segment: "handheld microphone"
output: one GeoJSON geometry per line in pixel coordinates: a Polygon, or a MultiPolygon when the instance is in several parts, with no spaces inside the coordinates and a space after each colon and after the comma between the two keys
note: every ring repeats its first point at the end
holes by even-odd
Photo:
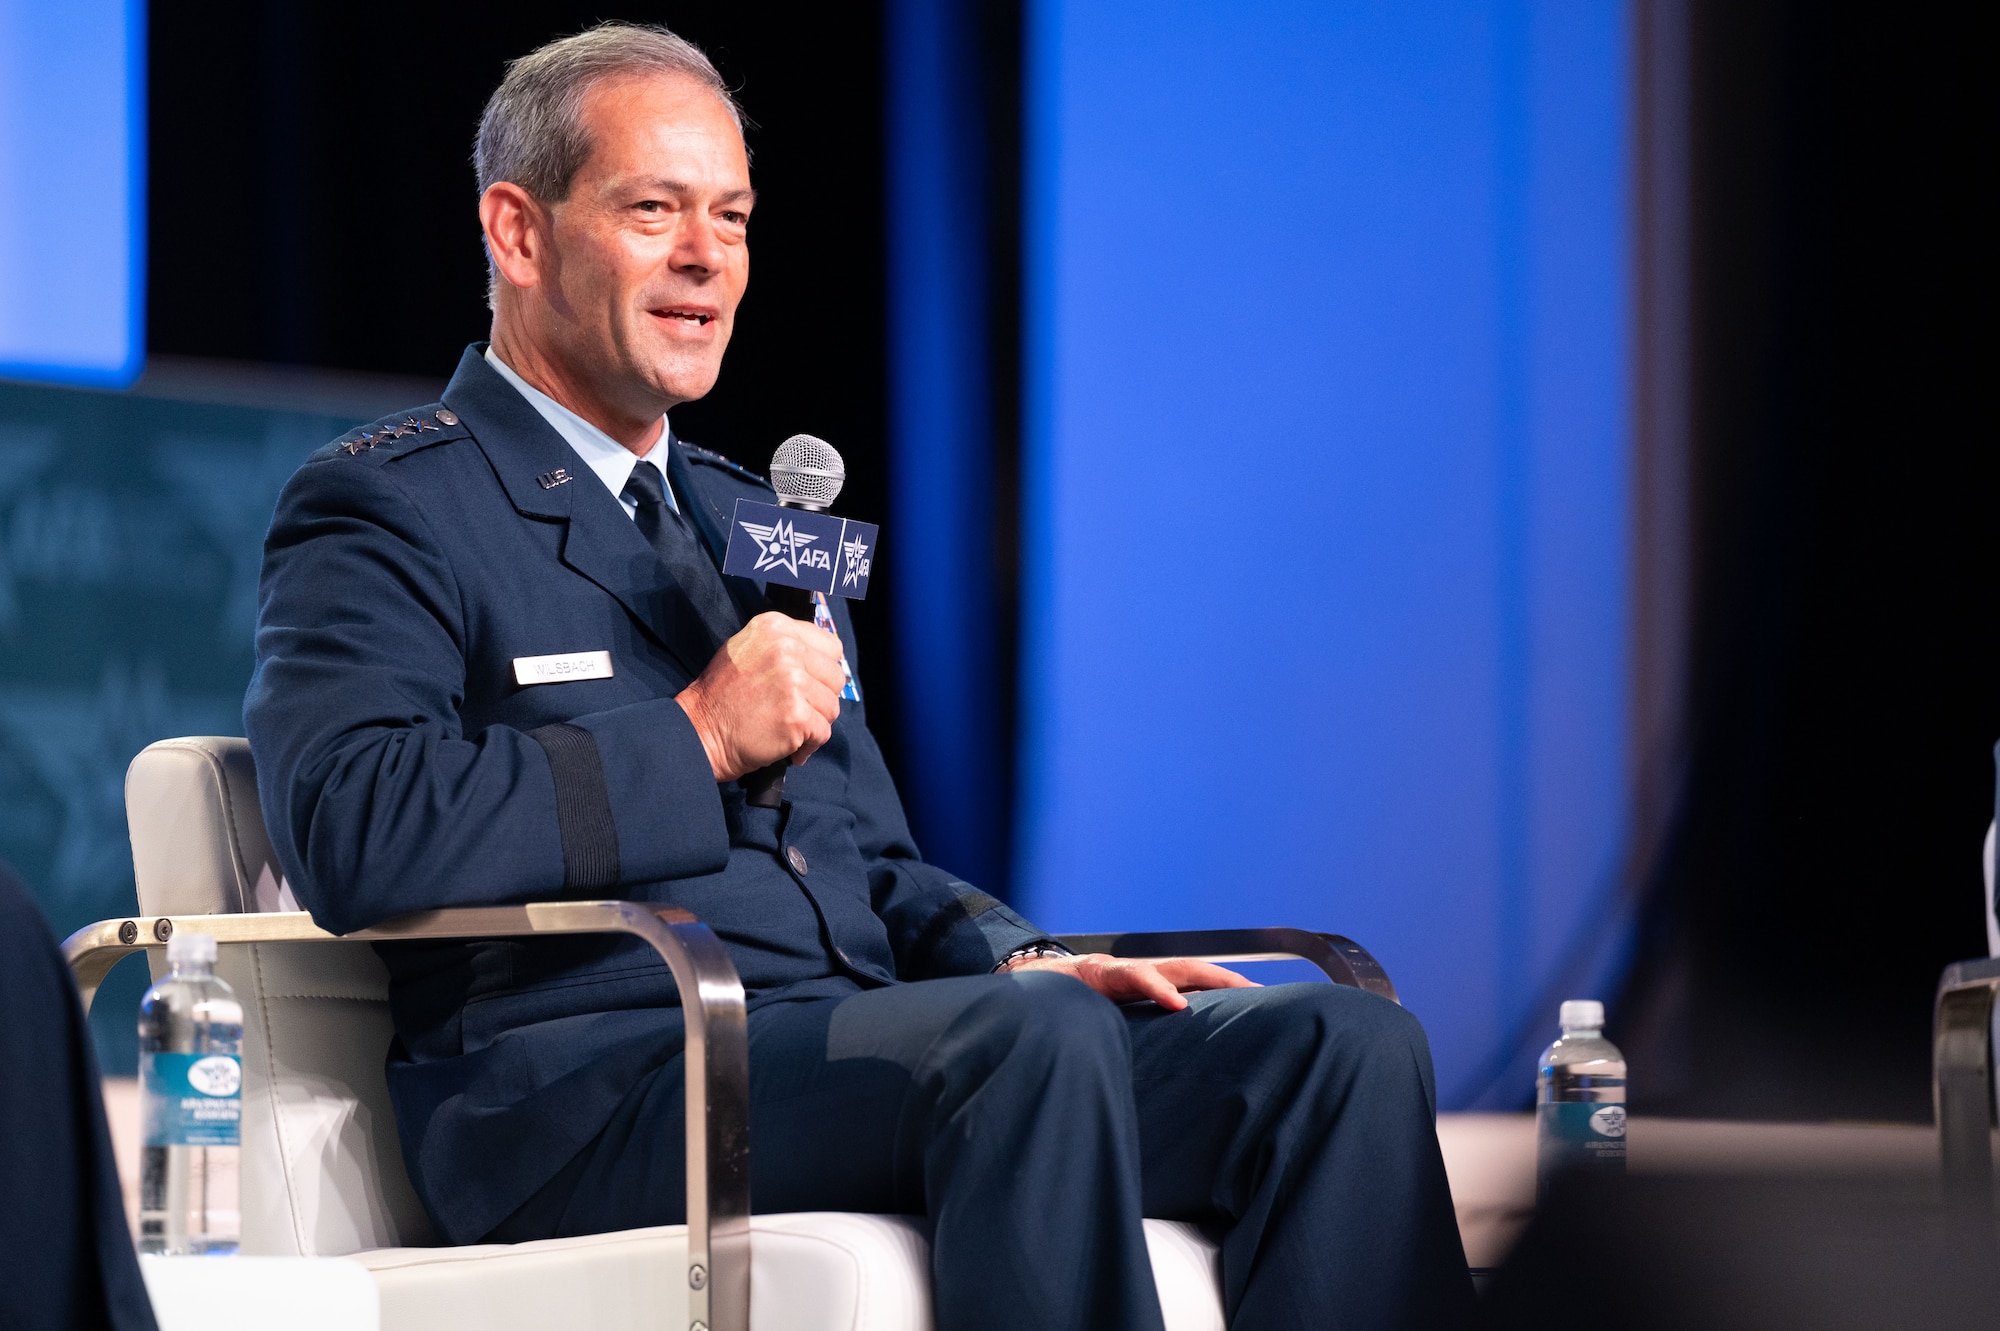
{"type": "MultiPolygon", "coordinates": [[[[833,517],[825,512],[842,489],[845,476],[843,460],[831,444],[801,433],[785,440],[774,453],[769,476],[780,503],[775,506],[741,498],[737,501],[724,562],[724,573],[765,579],[771,607],[800,621],[819,621],[835,632],[826,597],[836,594],[855,599],[865,597],[879,529],[874,525],[833,517]]],[[[782,759],[741,779],[747,803],[766,808],[781,807],[788,759],[782,759]]],[[[842,696],[855,697],[851,680],[842,696]]]]}
{"type": "Polygon", "coordinates": [[[818,512],[826,511],[844,486],[844,462],[837,450],[824,441],[806,434],[797,434],[785,440],[775,452],[770,467],[770,479],[782,505],[818,512]]]}
{"type": "MultiPolygon", "coordinates": [[[[768,476],[782,507],[824,514],[845,484],[844,460],[833,446],[811,435],[797,434],[786,439],[774,453],[768,476]]],[[[811,590],[787,585],[773,579],[767,585],[767,597],[773,608],[801,621],[815,618],[811,590]]]]}

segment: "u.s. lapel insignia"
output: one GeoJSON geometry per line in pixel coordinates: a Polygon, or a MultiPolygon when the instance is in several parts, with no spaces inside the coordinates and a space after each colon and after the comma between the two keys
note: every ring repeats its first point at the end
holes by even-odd
{"type": "Polygon", "coordinates": [[[573,478],[566,468],[559,468],[550,472],[539,475],[536,479],[544,490],[556,488],[561,485],[569,483],[573,478]]]}

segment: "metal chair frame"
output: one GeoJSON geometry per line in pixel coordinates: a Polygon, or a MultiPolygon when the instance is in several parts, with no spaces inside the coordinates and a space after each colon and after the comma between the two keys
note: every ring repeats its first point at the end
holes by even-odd
{"type": "Polygon", "coordinates": [[[1933,1077],[1934,1112],[1938,1130],[1943,1189],[1948,1201],[1987,1213],[1992,1209],[1994,1191],[1991,1131],[2000,1117],[1996,1115],[1994,1043],[1995,996],[2000,996],[2000,957],[1953,963],[1941,975],[1934,1006],[1933,1077]]]}
{"type": "MultiPolygon", "coordinates": [[[[101,921],[78,930],[62,946],[87,1010],[109,969],[132,952],[163,948],[176,929],[212,935],[220,945],[515,937],[539,934],[629,933],[647,940],[666,962],[680,992],[686,1020],[686,1198],[689,1331],[748,1331],[750,1299],[749,1075],[745,997],[739,975],[717,935],[685,910],[620,901],[580,901],[426,911],[404,916],[371,928],[339,936],[320,929],[304,912],[142,917],[101,921]]],[[[1333,981],[1396,1000],[1396,990],[1372,955],[1346,937],[1287,928],[1069,935],[1060,940],[1073,951],[1154,960],[1177,956],[1212,961],[1304,960],[1316,965],[1333,981]]]]}

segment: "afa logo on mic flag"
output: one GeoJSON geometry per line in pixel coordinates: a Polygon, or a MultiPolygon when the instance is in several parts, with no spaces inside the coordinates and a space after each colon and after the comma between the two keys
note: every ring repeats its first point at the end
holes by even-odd
{"type": "Polygon", "coordinates": [[[723,569],[727,573],[858,600],[865,598],[879,527],[820,513],[737,499],[723,569]]]}

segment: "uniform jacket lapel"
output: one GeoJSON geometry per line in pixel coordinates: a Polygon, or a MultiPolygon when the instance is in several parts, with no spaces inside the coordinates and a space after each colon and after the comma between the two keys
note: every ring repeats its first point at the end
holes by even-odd
{"type": "Polygon", "coordinates": [[[471,432],[518,512],[526,518],[564,522],[566,530],[560,551],[563,563],[616,598],[649,636],[680,662],[691,678],[700,673],[716,650],[707,630],[668,569],[619,504],[540,414],[483,360],[483,344],[467,349],[444,395],[444,402],[471,432]],[[543,482],[561,470],[571,479],[550,485],[543,482]]]}
{"type": "MultiPolygon", "coordinates": [[[[685,445],[675,437],[668,461],[669,480],[686,513],[720,569],[725,559],[736,495],[707,469],[690,464],[685,445]]],[[[745,622],[769,608],[765,580],[725,575],[722,581],[745,622]]]]}

